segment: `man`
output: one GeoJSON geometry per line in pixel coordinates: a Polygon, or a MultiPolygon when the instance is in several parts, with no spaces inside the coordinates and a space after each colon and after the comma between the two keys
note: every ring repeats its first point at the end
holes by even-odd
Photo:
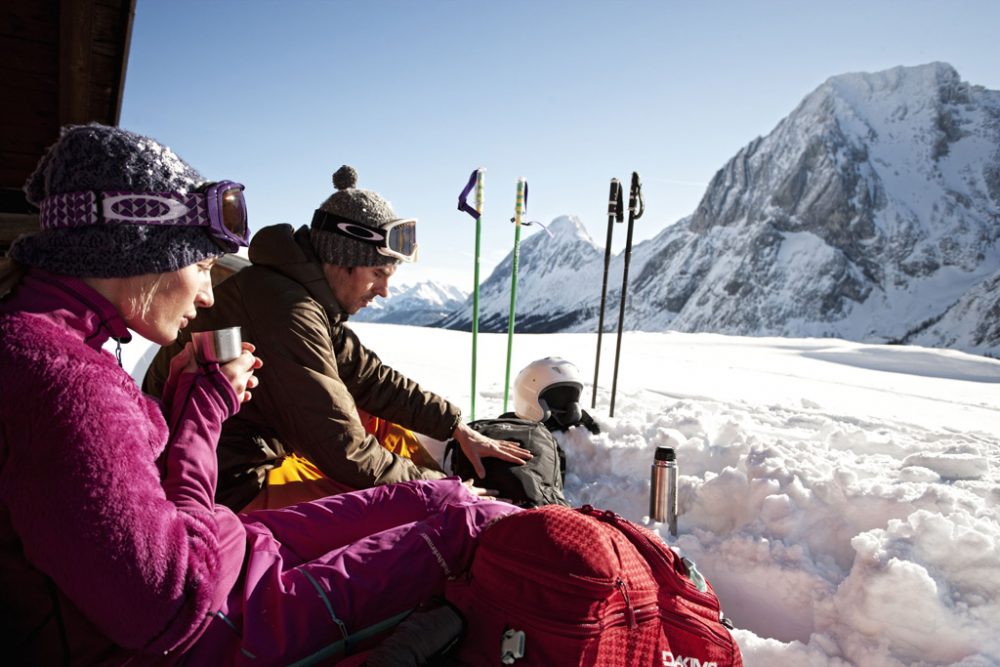
{"type": "MultiPolygon", "coordinates": [[[[489,439],[464,425],[459,408],[383,364],[343,323],[377,296],[388,296],[388,284],[400,261],[412,261],[415,255],[415,220],[398,218],[387,201],[372,191],[358,189],[355,169],[344,165],[332,176],[336,191],[316,211],[311,224],[296,231],[284,223],[259,230],[249,248],[250,265],[216,287],[214,307],[200,312],[191,327],[195,332],[240,325],[244,340],[253,343],[264,365],[256,372],[261,382],[239,414],[224,423],[218,450],[220,465],[217,500],[235,510],[281,506],[342,491],[414,479],[437,479],[445,476],[429,456],[407,458],[385,448],[365,428],[358,410],[439,440],[455,437],[481,477],[485,474],[480,458],[491,456],[519,464],[532,455],[515,443],[489,439]]],[[[146,375],[144,389],[159,396],[169,369],[169,361],[191,337],[185,331],[174,345],[161,349],[146,375]]]]}

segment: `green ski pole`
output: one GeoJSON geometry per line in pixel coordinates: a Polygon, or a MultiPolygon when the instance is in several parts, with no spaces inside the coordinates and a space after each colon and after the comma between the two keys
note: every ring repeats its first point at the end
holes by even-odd
{"type": "Polygon", "coordinates": [[[477,389],[477,348],[479,305],[480,261],[481,231],[481,218],[484,200],[484,177],[485,169],[479,168],[477,172],[477,177],[475,194],[476,210],[480,217],[477,217],[476,222],[474,265],[473,316],[472,323],[472,356],[471,401],[470,416],[471,420],[475,420],[475,408],[477,389]]]}
{"type": "Polygon", "coordinates": [[[510,381],[510,372],[512,356],[512,343],[515,326],[516,291],[519,253],[519,241],[523,214],[526,208],[528,187],[526,181],[523,177],[518,179],[514,218],[515,232],[512,263],[512,276],[507,348],[504,396],[504,412],[508,411],[508,400],[510,381]]]}
{"type": "Polygon", "coordinates": [[[477,349],[479,306],[481,223],[484,198],[484,180],[485,168],[479,168],[472,173],[466,186],[459,196],[458,209],[469,213],[476,221],[476,227],[474,257],[474,275],[473,298],[472,329],[471,389],[470,400],[470,420],[475,420],[475,406],[477,391],[477,349]],[[475,185],[475,208],[470,207],[466,201],[468,194],[475,185]]]}

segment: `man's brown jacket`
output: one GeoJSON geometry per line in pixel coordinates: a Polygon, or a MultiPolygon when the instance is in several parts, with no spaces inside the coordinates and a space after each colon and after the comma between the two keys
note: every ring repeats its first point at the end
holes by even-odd
{"type": "MultiPolygon", "coordinates": [[[[421,389],[416,383],[381,363],[377,355],[363,346],[354,332],[344,324],[347,317],[336,301],[324,275],[321,263],[312,250],[307,226],[293,233],[291,225],[275,225],[256,232],[249,250],[250,266],[239,271],[215,287],[215,306],[199,310],[190,331],[202,331],[240,325],[244,341],[253,343],[264,364],[257,372],[261,384],[252,391],[253,399],[224,423],[218,451],[220,466],[217,500],[238,511],[257,495],[269,470],[291,451],[311,460],[328,477],[355,488],[416,479],[436,479],[445,475],[387,451],[364,430],[356,408],[439,440],[447,440],[462,417],[458,408],[441,397],[421,389]]],[[[176,343],[159,351],[145,377],[144,390],[159,397],[169,369],[169,361],[190,339],[190,332],[184,330],[176,343]]]]}

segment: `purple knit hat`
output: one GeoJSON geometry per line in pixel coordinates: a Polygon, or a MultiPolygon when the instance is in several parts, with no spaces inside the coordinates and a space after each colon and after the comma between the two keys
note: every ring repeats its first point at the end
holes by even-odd
{"type": "MultiPolygon", "coordinates": [[[[38,206],[48,196],[81,191],[190,192],[207,180],[169,149],[153,139],[118,128],[96,124],[63,127],[58,142],[49,148],[24,186],[27,201],[38,206]]],[[[38,267],[54,273],[79,277],[115,278],[174,271],[194,263],[223,254],[205,227],[164,226],[121,224],[51,229],[20,237],[10,248],[10,257],[21,264],[38,267]]]]}

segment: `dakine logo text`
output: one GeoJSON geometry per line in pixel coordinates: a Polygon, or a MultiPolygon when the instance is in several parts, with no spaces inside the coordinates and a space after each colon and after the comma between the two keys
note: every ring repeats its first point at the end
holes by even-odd
{"type": "Polygon", "coordinates": [[[662,667],[718,667],[718,663],[714,661],[703,662],[696,658],[686,657],[678,655],[676,656],[670,651],[662,651],[662,667]]]}

